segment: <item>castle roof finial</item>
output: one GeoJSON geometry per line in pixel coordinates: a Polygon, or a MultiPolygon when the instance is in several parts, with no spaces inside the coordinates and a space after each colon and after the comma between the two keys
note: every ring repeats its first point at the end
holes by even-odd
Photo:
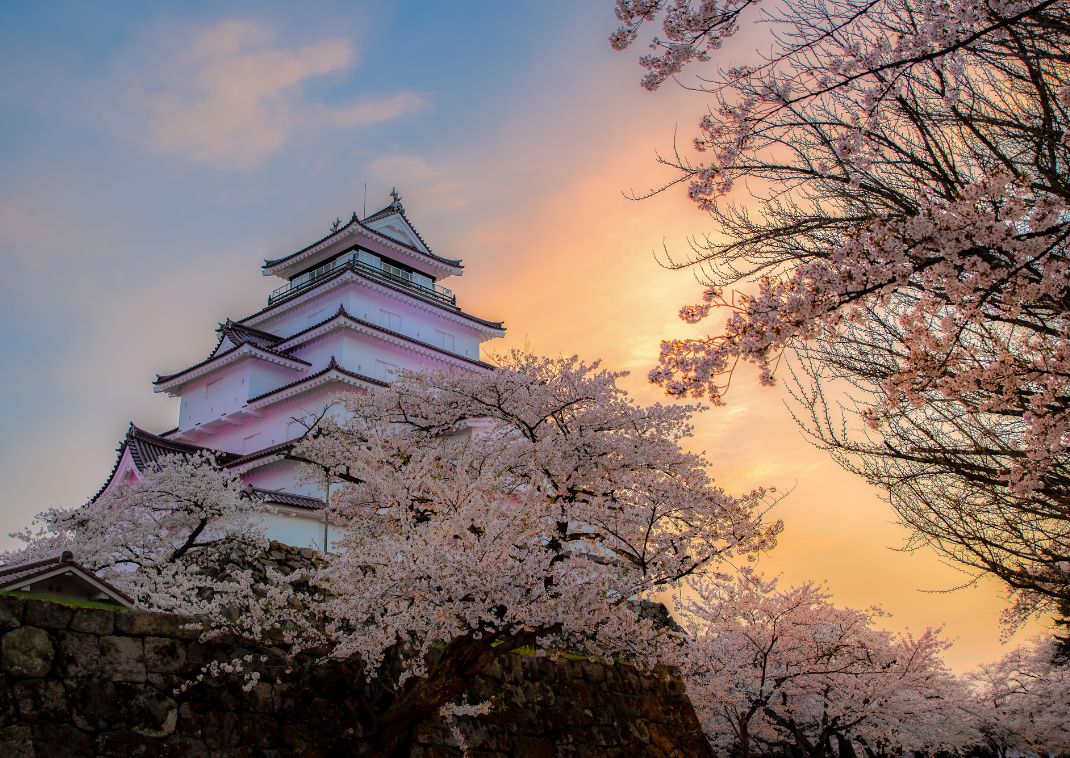
{"type": "Polygon", "coordinates": [[[396,188],[394,186],[389,194],[393,198],[392,206],[396,209],[400,209],[401,205],[401,197],[396,188]]]}

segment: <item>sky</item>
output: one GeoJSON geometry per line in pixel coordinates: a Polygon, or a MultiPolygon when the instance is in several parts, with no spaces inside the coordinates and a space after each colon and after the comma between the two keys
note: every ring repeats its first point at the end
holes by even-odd
{"type": "MultiPolygon", "coordinates": [[[[614,25],[611,2],[346,2],[265,3],[7,2],[0,11],[0,534],[23,528],[43,508],[80,504],[104,482],[129,421],[156,432],[175,426],[178,401],[152,393],[152,378],[201,361],[214,345],[216,324],[258,310],[275,284],[260,275],[259,264],[321,238],[334,218],[379,209],[396,185],[411,219],[438,254],[465,260],[465,275],[447,282],[466,311],[507,323],[507,338],[485,346],[490,353],[520,346],[548,355],[577,355],[632,372],[624,384],[644,403],[665,399],[645,381],[663,338],[702,333],[678,321],[675,312],[702,292],[691,272],[664,269],[658,251],[686,252],[692,236],[715,230],[679,190],[638,202],[627,197],[673,178],[655,158],[692,134],[705,106],[701,96],[675,87],[643,92],[635,56],[611,51],[606,40],[614,25]]],[[[954,589],[969,579],[928,551],[902,552],[905,533],[880,494],[808,445],[788,414],[783,389],[761,387],[745,371],[734,383],[726,405],[700,414],[692,447],[707,452],[718,483],[732,493],[769,485],[786,495],[771,514],[786,522],[780,545],[762,560],[762,570],[787,582],[824,581],[839,604],[884,607],[890,629],[941,627],[955,643],[947,659],[960,672],[1004,653],[998,621],[1004,593],[994,580],[954,589]]],[[[726,56],[750,56],[756,41],[743,38],[725,49],[726,56]]],[[[1032,624],[1011,642],[1040,629],[1032,624]]]]}

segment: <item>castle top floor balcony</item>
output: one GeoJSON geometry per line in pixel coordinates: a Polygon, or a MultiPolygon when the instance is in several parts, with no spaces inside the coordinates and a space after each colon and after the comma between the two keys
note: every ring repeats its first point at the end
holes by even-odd
{"type": "Polygon", "coordinates": [[[415,295],[456,309],[456,297],[451,290],[435,283],[428,276],[394,266],[375,255],[358,249],[345,254],[296,277],[286,284],[276,289],[269,295],[268,302],[269,306],[293,296],[314,286],[325,279],[348,269],[374,280],[401,287],[415,295]]]}

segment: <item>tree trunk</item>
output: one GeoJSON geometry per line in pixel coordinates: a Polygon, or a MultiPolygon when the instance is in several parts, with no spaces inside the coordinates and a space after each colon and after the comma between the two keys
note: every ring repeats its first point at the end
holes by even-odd
{"type": "Polygon", "coordinates": [[[836,735],[838,746],[838,750],[839,758],[857,758],[857,754],[850,739],[848,739],[842,735],[838,734],[836,735]]]}
{"type": "Polygon", "coordinates": [[[367,755],[387,757],[406,756],[410,748],[412,736],[417,728],[470,686],[472,679],[494,660],[510,652],[514,645],[492,646],[490,641],[462,638],[453,641],[443,650],[440,658],[431,667],[427,676],[410,678],[402,687],[389,707],[376,720],[374,733],[370,737],[367,755]]]}
{"type": "Polygon", "coordinates": [[[740,758],[750,758],[749,729],[749,717],[741,715],[738,721],[740,748],[740,758]]]}

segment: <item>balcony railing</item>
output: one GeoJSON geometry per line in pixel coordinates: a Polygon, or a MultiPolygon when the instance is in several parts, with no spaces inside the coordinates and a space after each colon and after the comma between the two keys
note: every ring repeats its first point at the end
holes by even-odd
{"type": "Polygon", "coordinates": [[[417,295],[456,308],[456,298],[451,290],[431,282],[427,284],[416,281],[411,273],[381,261],[363,260],[359,253],[353,253],[324,264],[303,274],[286,284],[276,289],[269,296],[267,304],[271,305],[298,293],[313,286],[325,278],[347,268],[373,279],[401,287],[417,295]]]}

